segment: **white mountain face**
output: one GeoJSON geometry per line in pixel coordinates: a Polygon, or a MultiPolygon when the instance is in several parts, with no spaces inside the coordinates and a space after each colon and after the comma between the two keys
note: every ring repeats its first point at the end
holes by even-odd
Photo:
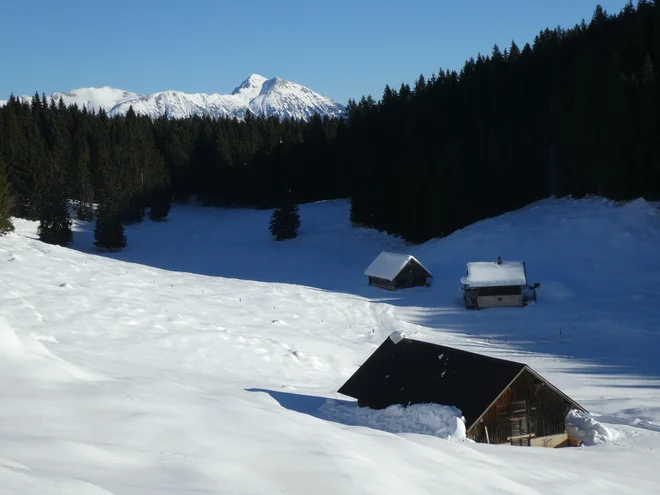
{"type": "Polygon", "coordinates": [[[81,88],[62,93],[57,92],[49,96],[57,102],[61,96],[66,106],[76,104],[81,108],[85,107],[89,110],[97,110],[102,109],[108,112],[116,105],[120,102],[129,99],[139,96],[135,93],[105,86],[102,88],[81,88]]]}
{"type": "Polygon", "coordinates": [[[247,110],[257,115],[308,120],[316,113],[333,117],[341,116],[345,108],[331,99],[317,93],[302,85],[276,77],[271,79],[254,74],[238,85],[231,94],[189,94],[178,91],[168,91],[149,94],[138,94],[110,87],[96,88],[82,88],[63,93],[54,93],[51,97],[57,100],[61,97],[66,105],[75,104],[88,109],[105,110],[109,116],[125,115],[131,106],[136,113],[147,115],[154,119],[164,115],[170,118],[186,118],[194,115],[209,116],[216,118],[225,117],[243,119],[247,110]]]}

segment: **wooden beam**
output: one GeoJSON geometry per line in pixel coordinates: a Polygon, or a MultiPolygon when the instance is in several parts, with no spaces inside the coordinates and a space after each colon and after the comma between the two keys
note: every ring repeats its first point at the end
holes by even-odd
{"type": "Polygon", "coordinates": [[[579,447],[582,445],[582,441],[572,437],[568,437],[568,446],[573,447],[579,447]]]}
{"type": "Polygon", "coordinates": [[[567,445],[568,441],[568,436],[566,432],[565,433],[553,435],[535,438],[530,441],[530,446],[540,447],[555,448],[567,445]]]}
{"type": "Polygon", "coordinates": [[[507,437],[507,441],[523,439],[530,438],[535,438],[536,436],[533,432],[532,434],[528,434],[515,436],[507,437]]]}

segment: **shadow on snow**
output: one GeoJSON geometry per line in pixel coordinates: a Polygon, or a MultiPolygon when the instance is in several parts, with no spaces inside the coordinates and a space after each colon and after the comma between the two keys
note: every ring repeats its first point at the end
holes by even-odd
{"type": "MultiPolygon", "coordinates": [[[[319,418],[324,419],[319,413],[319,409],[329,400],[335,400],[329,398],[285,392],[256,388],[244,389],[252,393],[264,393],[270,396],[284,408],[293,411],[319,418]]],[[[355,401],[336,401],[346,405],[355,405],[355,401]]]]}
{"type": "Polygon", "coordinates": [[[646,221],[644,205],[633,205],[631,218],[596,201],[595,206],[585,201],[583,211],[572,203],[552,202],[531,207],[468,227],[443,240],[434,240],[420,246],[407,246],[401,241],[371,229],[353,228],[348,221],[348,201],[330,201],[301,206],[302,224],[298,238],[276,243],[268,230],[270,212],[247,209],[232,210],[175,205],[167,222],[148,221],[125,228],[129,246],[119,253],[101,253],[93,247],[93,225],[76,222],[73,249],[166,270],[234,279],[300,285],[320,290],[360,296],[372,302],[394,306],[393,320],[378,321],[382,333],[398,321],[420,326],[421,337],[430,330],[440,342],[454,334],[462,334],[461,347],[484,349],[484,345],[493,344],[493,355],[506,351],[505,358],[523,361],[531,354],[553,355],[577,359],[575,372],[592,374],[660,376],[660,364],[655,351],[660,348],[659,311],[653,301],[660,299],[654,276],[660,272],[660,257],[656,253],[657,240],[646,221]],[[538,303],[524,308],[500,308],[478,311],[464,309],[459,285],[467,261],[492,259],[501,253],[505,259],[526,260],[530,282],[541,281],[538,303]],[[411,252],[436,275],[431,286],[391,292],[368,286],[364,270],[381,250],[411,252]],[[636,251],[632,257],[630,238],[645,241],[632,245],[636,251]],[[611,263],[612,259],[621,259],[626,263],[611,263]]]}

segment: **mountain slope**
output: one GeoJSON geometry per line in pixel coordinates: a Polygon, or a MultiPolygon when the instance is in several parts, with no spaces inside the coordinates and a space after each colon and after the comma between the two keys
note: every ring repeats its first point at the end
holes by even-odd
{"type": "Polygon", "coordinates": [[[57,102],[61,97],[66,106],[77,104],[80,108],[84,107],[88,110],[97,110],[102,109],[107,112],[112,110],[118,103],[138,96],[137,94],[127,91],[106,87],[101,88],[81,88],[62,93],[57,92],[49,96],[57,102]]]}
{"type": "Polygon", "coordinates": [[[348,202],[338,201],[301,205],[302,225],[298,239],[276,243],[268,232],[269,211],[175,206],[167,222],[127,226],[129,248],[106,258],[92,249],[93,225],[77,223],[73,250],[37,242],[35,223],[16,219],[16,233],[0,238],[0,265],[3,275],[0,310],[0,484],[7,493],[94,495],[121,494],[129,495],[222,493],[359,494],[563,494],[657,494],[660,453],[660,365],[657,359],[660,338],[657,275],[660,265],[660,212],[651,203],[637,202],[622,206],[597,200],[549,200],[471,226],[443,239],[413,247],[373,230],[351,228],[348,202]],[[381,412],[359,411],[335,391],[390,333],[399,330],[415,338],[527,363],[596,415],[613,433],[609,442],[578,449],[546,450],[487,445],[443,439],[438,416],[410,418],[398,408],[381,412]],[[526,260],[529,279],[542,282],[538,305],[469,312],[461,306],[459,281],[468,260],[497,257],[526,260]],[[390,292],[367,286],[363,271],[381,250],[405,250],[417,256],[435,275],[432,287],[390,292]],[[421,436],[420,421],[430,427],[421,436]]]}
{"type": "Polygon", "coordinates": [[[268,116],[275,115],[288,118],[303,118],[307,121],[315,112],[321,115],[338,116],[343,112],[332,99],[322,96],[299,84],[281,79],[277,77],[269,80],[264,81],[259,95],[249,102],[250,110],[255,114],[268,116]]]}
{"type": "Polygon", "coordinates": [[[163,116],[170,118],[184,118],[196,115],[218,118],[223,117],[243,119],[248,110],[256,115],[273,116],[307,120],[315,113],[325,116],[336,117],[341,116],[345,110],[343,106],[299,84],[278,78],[268,79],[255,73],[235,88],[231,94],[189,94],[178,91],[168,91],[151,94],[138,94],[114,88],[82,88],[63,93],[54,93],[51,97],[57,100],[61,97],[67,105],[73,104],[90,109],[104,109],[110,116],[125,115],[130,107],[138,114],[147,115],[153,119],[163,116]]]}

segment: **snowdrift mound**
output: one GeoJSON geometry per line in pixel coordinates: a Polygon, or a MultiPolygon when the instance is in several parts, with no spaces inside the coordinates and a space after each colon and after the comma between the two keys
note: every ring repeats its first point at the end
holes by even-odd
{"type": "Polygon", "coordinates": [[[567,433],[571,436],[583,442],[584,445],[592,446],[613,441],[619,437],[618,432],[607,427],[593,418],[590,414],[580,412],[572,409],[568,414],[566,419],[567,433]]]}
{"type": "Polygon", "coordinates": [[[398,405],[394,405],[382,410],[376,410],[343,403],[333,400],[328,400],[317,412],[319,418],[352,426],[361,426],[393,433],[412,433],[430,435],[445,439],[462,440],[466,435],[466,426],[460,410],[454,407],[435,404],[418,404],[405,407],[398,405]]]}
{"type": "Polygon", "coordinates": [[[17,334],[4,318],[0,317],[0,355],[5,362],[24,363],[30,367],[22,372],[36,376],[45,377],[51,380],[68,380],[72,378],[85,381],[99,381],[107,379],[97,373],[89,371],[81,367],[62,359],[50,351],[42,342],[58,343],[54,336],[39,336],[38,338],[33,335],[25,334],[21,335],[17,334]]]}
{"type": "Polygon", "coordinates": [[[409,250],[438,276],[432,287],[392,292],[371,288],[362,272],[379,252],[408,250],[399,240],[374,230],[352,228],[347,201],[301,205],[304,229],[294,244],[274,242],[268,231],[269,211],[220,210],[174,204],[169,222],[154,224],[147,221],[127,227],[130,249],[112,255],[94,250],[92,225],[79,223],[73,249],[51,250],[37,240],[38,222],[16,220],[16,234],[0,237],[0,264],[2,269],[0,355],[0,484],[2,493],[19,493],[132,494],[268,493],[309,494],[544,494],[577,493],[657,495],[660,449],[660,365],[656,355],[660,344],[657,274],[660,270],[660,210],[614,206],[593,201],[545,201],[409,250]],[[458,439],[464,436],[460,410],[433,405],[370,410],[340,399],[336,391],[395,329],[415,339],[529,364],[553,384],[594,412],[594,417],[571,416],[572,435],[595,442],[612,438],[599,422],[616,429],[617,439],[591,449],[553,449],[487,446],[458,439]],[[542,282],[539,305],[471,313],[460,300],[460,278],[471,260],[494,260],[500,253],[504,259],[525,259],[531,281],[542,282]],[[91,373],[108,378],[88,383],[91,373]],[[75,291],[58,286],[68,282],[75,291]]]}
{"type": "Polygon", "coordinates": [[[42,357],[54,360],[59,360],[56,356],[50,352],[46,346],[38,339],[31,335],[27,334],[19,335],[7,322],[4,318],[0,317],[0,355],[17,358],[42,357]]]}
{"type": "Polygon", "coordinates": [[[15,332],[4,319],[0,317],[0,355],[12,355],[21,354],[23,351],[23,347],[21,342],[15,332]]]}

